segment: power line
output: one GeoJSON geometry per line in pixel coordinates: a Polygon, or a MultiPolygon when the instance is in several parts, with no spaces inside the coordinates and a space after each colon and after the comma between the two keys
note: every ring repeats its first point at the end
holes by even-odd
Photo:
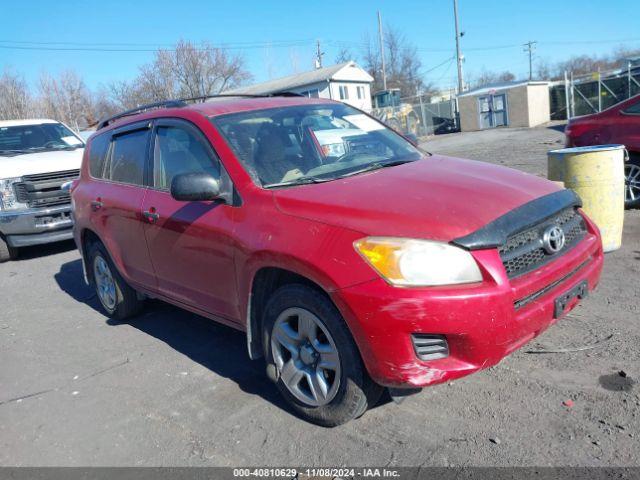
{"type": "MultiPolygon", "coordinates": [[[[11,50],[56,51],[77,51],[118,52],[154,52],[160,49],[174,52],[176,48],[164,48],[168,47],[175,47],[175,44],[161,43],[95,43],[73,42],[52,42],[0,40],[0,49],[11,50]]],[[[243,50],[267,48],[288,48],[300,46],[309,46],[315,43],[315,39],[306,39],[304,40],[287,40],[267,42],[241,42],[212,44],[210,48],[215,48],[231,50],[243,50]]],[[[608,44],[636,42],[640,42],[640,38],[626,38],[628,39],[573,41],[537,41],[537,45],[575,45],[608,44]]],[[[496,45],[473,47],[466,47],[465,51],[491,51],[521,47],[523,44],[506,44],[502,45],[496,45]]],[[[340,40],[328,41],[333,46],[342,47],[349,46],[353,47],[366,48],[369,44],[361,42],[340,40]]],[[[416,51],[426,53],[447,52],[451,49],[442,48],[416,47],[416,51]]],[[[208,48],[196,47],[196,50],[204,51],[208,48]]]]}
{"type": "MultiPolygon", "coordinates": [[[[155,52],[159,50],[172,51],[176,48],[165,48],[159,45],[154,48],[128,48],[93,46],[85,44],[89,46],[82,46],[78,42],[77,46],[54,46],[55,42],[48,44],[43,43],[36,46],[26,44],[16,45],[0,45],[1,49],[23,50],[46,51],[86,51],[109,52],[155,52]]],[[[248,43],[243,45],[237,44],[222,44],[212,45],[205,47],[197,47],[193,48],[198,51],[205,51],[209,49],[214,48],[225,50],[240,50],[251,49],[274,48],[287,48],[299,46],[306,46],[312,44],[313,40],[307,41],[276,42],[248,43]]],[[[1,40],[0,43],[8,43],[1,40]]],[[[175,43],[170,46],[175,47],[175,43]]],[[[58,45],[65,45],[61,43],[58,45]]]]}
{"type": "Polygon", "coordinates": [[[449,62],[449,66],[456,58],[455,54],[437,65],[423,72],[424,76],[425,75],[443,66],[449,62]]]}

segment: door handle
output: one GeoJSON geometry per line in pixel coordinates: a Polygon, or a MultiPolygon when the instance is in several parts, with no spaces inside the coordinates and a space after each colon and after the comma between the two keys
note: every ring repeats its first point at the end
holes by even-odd
{"type": "Polygon", "coordinates": [[[103,206],[103,201],[102,203],[101,198],[99,198],[91,202],[91,207],[92,211],[96,211],[100,210],[103,206]]]}
{"type": "Polygon", "coordinates": [[[147,220],[150,223],[155,223],[159,218],[160,217],[155,208],[151,207],[148,211],[143,211],[143,215],[147,220]]]}

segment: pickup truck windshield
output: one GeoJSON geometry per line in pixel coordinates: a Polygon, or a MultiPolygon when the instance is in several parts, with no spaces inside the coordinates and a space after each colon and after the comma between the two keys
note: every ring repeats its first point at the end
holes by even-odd
{"type": "Polygon", "coordinates": [[[59,123],[43,123],[43,124],[9,126],[0,126],[0,156],[11,156],[45,151],[62,150],[71,150],[84,147],[84,143],[73,132],[63,125],[59,123]]]}
{"type": "Polygon", "coordinates": [[[420,159],[424,154],[402,137],[376,120],[344,104],[312,104],[229,114],[213,117],[212,121],[225,138],[244,167],[257,184],[265,188],[272,188],[329,181],[420,159]]]}

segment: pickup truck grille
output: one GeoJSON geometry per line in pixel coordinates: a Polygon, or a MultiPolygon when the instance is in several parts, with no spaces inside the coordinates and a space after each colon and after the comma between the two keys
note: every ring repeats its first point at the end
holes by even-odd
{"type": "Polygon", "coordinates": [[[31,208],[44,208],[62,205],[70,203],[70,197],[68,193],[61,190],[61,186],[67,182],[78,178],[79,174],[79,170],[68,170],[58,172],[30,175],[24,176],[22,181],[14,184],[14,188],[17,200],[22,203],[26,203],[31,208]]]}
{"type": "Polygon", "coordinates": [[[513,278],[536,269],[572,248],[584,237],[587,231],[585,221],[575,208],[571,207],[560,211],[550,218],[531,228],[508,237],[506,243],[499,247],[499,252],[508,277],[513,278]],[[546,229],[555,224],[563,229],[565,240],[564,245],[558,252],[551,254],[546,251],[544,247],[543,237],[546,229]]]}

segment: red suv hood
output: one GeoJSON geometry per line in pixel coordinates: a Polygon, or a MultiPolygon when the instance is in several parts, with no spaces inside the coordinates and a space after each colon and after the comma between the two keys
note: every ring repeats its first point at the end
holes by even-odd
{"type": "Polygon", "coordinates": [[[358,231],[368,235],[412,237],[448,241],[469,234],[509,211],[536,198],[560,190],[557,185],[544,179],[515,170],[482,162],[434,155],[419,161],[325,183],[307,185],[274,191],[274,201],[282,212],[358,231]]]}

